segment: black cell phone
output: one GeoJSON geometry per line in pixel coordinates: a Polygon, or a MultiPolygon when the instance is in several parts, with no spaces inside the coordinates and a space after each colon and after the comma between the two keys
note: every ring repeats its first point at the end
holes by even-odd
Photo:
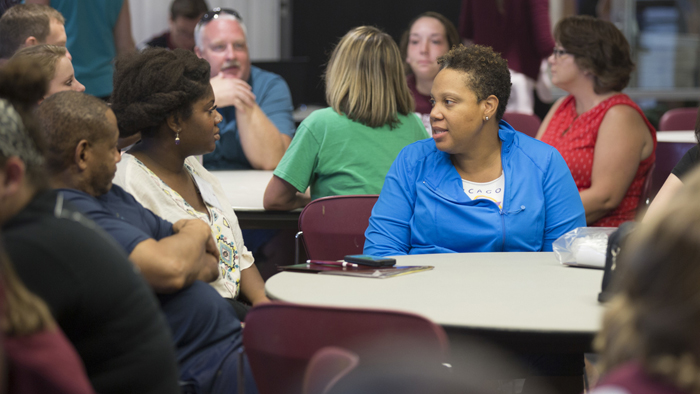
{"type": "Polygon", "coordinates": [[[378,267],[390,267],[396,265],[396,260],[392,258],[383,257],[379,256],[365,255],[346,255],[344,259],[346,262],[369,266],[378,267]]]}

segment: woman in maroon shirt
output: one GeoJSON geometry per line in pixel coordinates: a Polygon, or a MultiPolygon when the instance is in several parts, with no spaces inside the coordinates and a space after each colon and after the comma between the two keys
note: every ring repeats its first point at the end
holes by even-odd
{"type": "Polygon", "coordinates": [[[403,33],[400,43],[401,54],[406,63],[407,83],[416,104],[415,108],[416,112],[423,122],[427,130],[431,132],[429,116],[432,108],[430,101],[430,93],[434,79],[440,69],[436,59],[448,52],[451,48],[459,43],[459,38],[456,28],[449,19],[436,12],[425,12],[412,20],[407,30],[403,33]]]}

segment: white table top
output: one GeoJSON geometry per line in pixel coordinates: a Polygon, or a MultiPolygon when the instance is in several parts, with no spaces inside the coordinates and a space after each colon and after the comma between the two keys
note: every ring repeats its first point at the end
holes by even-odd
{"type": "Polygon", "coordinates": [[[288,272],[281,272],[268,279],[265,288],[270,297],[284,301],[316,305],[389,309],[416,313],[444,326],[497,330],[592,334],[598,331],[603,308],[597,301],[604,271],[561,266],[552,253],[473,253],[468,254],[415,255],[397,257],[397,265],[434,265],[434,270],[385,279],[363,278],[288,272]]]}
{"type": "Polygon", "coordinates": [[[263,204],[263,198],[266,187],[272,177],[273,171],[249,170],[235,170],[231,171],[211,171],[219,180],[229,201],[232,205],[235,211],[264,211],[263,204]]]}
{"type": "Polygon", "coordinates": [[[689,143],[696,143],[698,142],[695,137],[694,131],[691,130],[687,131],[661,131],[657,132],[657,141],[660,142],[689,143]]]}

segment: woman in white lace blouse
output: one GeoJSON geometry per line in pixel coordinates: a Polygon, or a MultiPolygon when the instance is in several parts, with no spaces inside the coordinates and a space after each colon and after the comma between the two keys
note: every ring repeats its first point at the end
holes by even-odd
{"type": "Polygon", "coordinates": [[[240,315],[244,315],[246,307],[234,300],[240,292],[253,304],[269,301],[264,292],[264,283],[255,265],[251,252],[246,249],[236,216],[217,179],[202,166],[194,156],[212,152],[219,137],[218,123],[223,119],[217,111],[213,92],[209,81],[210,69],[208,62],[198,58],[191,52],[180,50],[149,49],[141,53],[135,53],[118,59],[116,63],[112,107],[117,117],[121,138],[128,137],[140,132],[141,140],[125,153],[119,166],[114,182],[132,194],[142,204],[164,219],[174,221],[185,218],[199,218],[210,224],[220,252],[220,277],[212,284],[223,297],[230,299],[240,315]]]}

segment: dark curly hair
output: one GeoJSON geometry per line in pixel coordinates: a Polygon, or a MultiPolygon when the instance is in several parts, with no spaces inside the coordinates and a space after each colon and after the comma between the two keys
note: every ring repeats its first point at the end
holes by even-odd
{"type": "Polygon", "coordinates": [[[180,121],[188,119],[191,115],[193,103],[202,98],[210,89],[210,65],[206,60],[198,58],[194,53],[182,49],[168,50],[161,48],[151,48],[139,53],[130,53],[118,58],[115,64],[114,89],[111,98],[111,107],[117,118],[121,138],[140,132],[143,138],[155,134],[169,116],[174,115],[180,121]]]}
{"type": "Polygon", "coordinates": [[[620,91],[626,87],[629,82],[631,73],[634,69],[634,64],[631,59],[630,46],[627,40],[619,29],[613,23],[588,16],[573,16],[562,19],[556,26],[554,30],[554,38],[568,53],[572,54],[578,67],[591,72],[594,77],[594,90],[598,95],[614,91],[620,91]]]}
{"type": "Polygon", "coordinates": [[[510,94],[511,84],[507,61],[501,57],[499,53],[494,52],[491,47],[476,45],[466,47],[462,43],[437,60],[441,70],[448,68],[461,71],[468,75],[465,79],[467,87],[475,93],[479,102],[492,95],[496,96],[499,102],[496,114],[496,120],[502,119],[510,94]]]}

